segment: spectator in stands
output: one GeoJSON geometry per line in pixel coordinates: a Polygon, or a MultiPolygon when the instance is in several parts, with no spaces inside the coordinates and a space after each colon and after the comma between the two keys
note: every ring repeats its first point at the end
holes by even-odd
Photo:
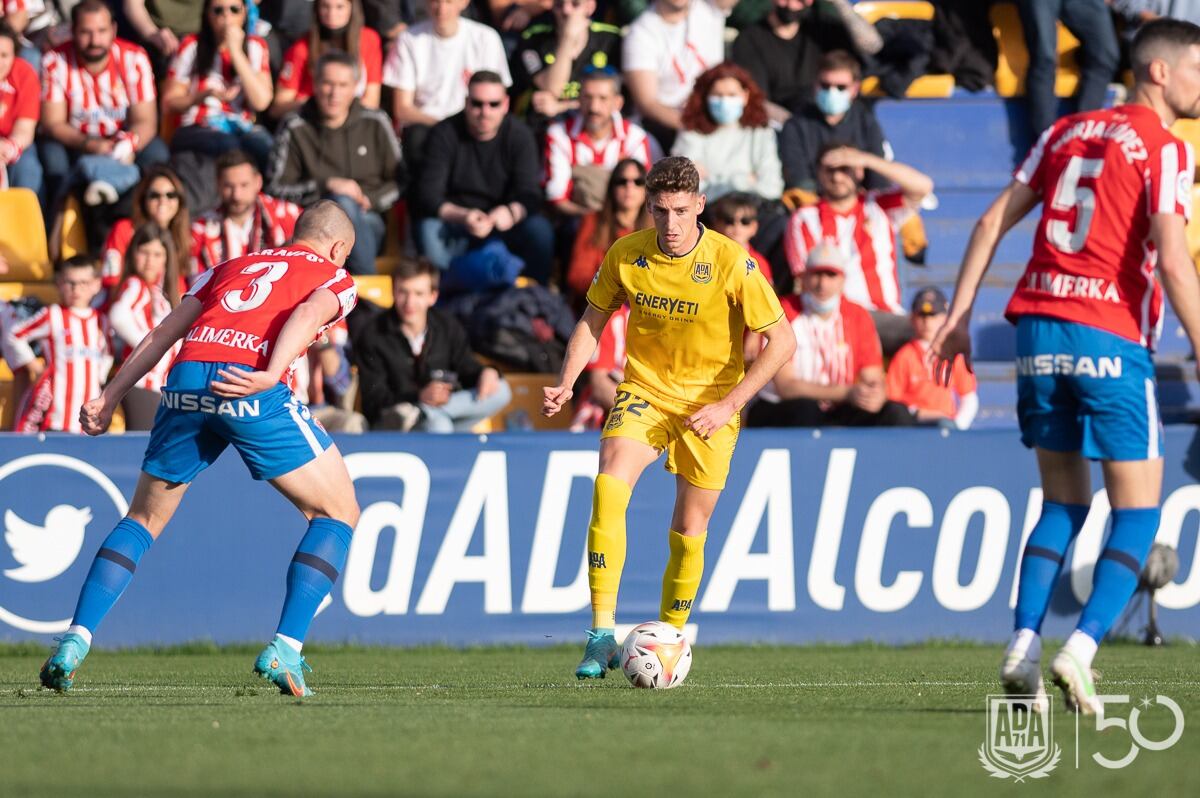
{"type": "Polygon", "coordinates": [[[72,40],[46,53],[43,62],[41,125],[43,134],[38,141],[39,156],[45,175],[44,209],[49,223],[68,192],[77,185],[85,185],[84,202],[88,205],[110,204],[136,185],[144,168],[168,160],[167,148],[157,136],[157,115],[154,77],[144,49],[117,37],[112,15],[102,0],[83,0],[72,9],[72,40]]]}
{"type": "Polygon", "coordinates": [[[102,285],[110,291],[119,285],[125,269],[127,251],[135,230],[150,222],[169,232],[174,252],[180,263],[180,274],[186,278],[191,277],[189,256],[193,248],[191,221],[183,186],[178,175],[166,164],[158,164],[149,168],[133,193],[132,218],[121,218],[114,224],[104,245],[102,267],[102,285]]]}
{"type": "Polygon", "coordinates": [[[945,320],[948,310],[947,297],[935,286],[920,290],[913,299],[911,310],[914,338],[898,350],[890,363],[887,373],[888,398],[907,407],[920,423],[937,423],[965,430],[971,426],[979,407],[976,380],[961,355],[954,360],[949,386],[943,386],[934,379],[928,360],[929,344],[945,320]]]}
{"type": "Polygon", "coordinates": [[[222,154],[216,161],[217,187],[221,205],[217,208],[200,216],[193,224],[193,274],[199,274],[229,259],[264,248],[280,246],[290,238],[301,209],[294,204],[262,193],[263,179],[254,159],[241,151],[235,150],[222,154]]]}
{"type": "Polygon", "coordinates": [[[486,0],[482,4],[487,10],[491,26],[502,32],[502,39],[511,47],[514,35],[519,35],[538,17],[551,8],[551,0],[486,0]]]}
{"type": "MultiPolygon", "coordinates": [[[[3,0],[4,16],[12,20],[14,29],[21,38],[23,46],[20,51],[20,56],[36,68],[41,70],[43,53],[71,40],[70,26],[59,12],[60,3],[46,0],[3,0]]],[[[63,14],[68,14],[76,3],[72,2],[61,2],[63,14]]]]}
{"type": "Polygon", "coordinates": [[[745,70],[731,62],[725,62],[706,71],[699,77],[683,111],[683,129],[675,140],[671,153],[692,159],[701,175],[701,190],[711,201],[731,191],[747,191],[769,200],[778,200],[784,189],[775,131],[769,127],[762,92],[745,70]]]}
{"type": "Polygon", "coordinates": [[[173,135],[172,149],[177,152],[194,152],[213,157],[232,150],[242,150],[254,157],[260,170],[264,170],[272,144],[271,134],[255,123],[255,115],[270,107],[273,94],[267,42],[259,36],[246,34],[246,0],[206,0],[200,32],[184,38],[168,72],[163,104],[168,112],[181,114],[180,126],[173,135]]]}
{"type": "MultiPolygon", "coordinates": [[[[179,302],[181,297],[181,255],[176,249],[170,230],[150,221],[140,226],[133,235],[127,248],[119,286],[108,312],[115,345],[126,358],[150,331],[161,322],[179,302]]],[[[182,342],[177,342],[170,352],[128,393],[122,402],[127,430],[147,430],[151,428],[169,370],[182,342]]]]}
{"type": "Polygon", "coordinates": [[[396,40],[418,17],[418,0],[363,0],[366,25],[381,35],[385,49],[389,49],[396,40]]]}
{"type": "Polygon", "coordinates": [[[203,0],[122,0],[125,19],[136,33],[141,43],[154,53],[156,66],[163,67],[179,51],[181,38],[199,31],[204,5],[203,0]]]}
{"type": "Polygon", "coordinates": [[[112,361],[105,315],[90,305],[100,290],[99,269],[97,263],[87,255],[79,255],[56,264],[55,279],[60,299],[59,304],[46,306],[37,313],[5,330],[5,353],[12,371],[29,367],[36,358],[30,344],[41,340],[46,364],[35,384],[18,409],[13,431],[25,433],[48,431],[82,433],[78,412],[85,401],[99,395],[102,382],[110,370],[112,361]]]}
{"type": "Polygon", "coordinates": [[[637,159],[627,158],[618,163],[611,174],[601,210],[583,217],[573,248],[571,260],[567,272],[566,282],[572,296],[580,300],[585,296],[608,250],[620,237],[650,226],[652,222],[646,203],[645,177],[648,167],[637,159]]]}
{"type": "Polygon", "coordinates": [[[442,270],[449,268],[451,259],[495,236],[502,240],[507,248],[524,261],[524,274],[544,284],[548,281],[553,257],[554,233],[549,221],[538,213],[542,199],[536,141],[526,124],[508,114],[509,102],[502,76],[484,70],[470,77],[467,104],[463,111],[437,124],[430,132],[422,167],[416,187],[417,243],[423,254],[442,270]]]}
{"type": "Polygon", "coordinates": [[[914,416],[903,406],[887,399],[880,342],[868,311],[848,299],[842,292],[846,279],[844,254],[830,244],[822,244],[810,252],[801,278],[802,294],[783,297],[782,305],[796,335],[797,348],[791,363],[784,366],[749,410],[748,426],[787,427],[912,425],[914,416]]]}
{"type": "Polygon", "coordinates": [[[746,249],[749,255],[756,260],[757,267],[770,284],[774,283],[773,271],[766,257],[753,246],[752,241],[759,231],[759,213],[762,203],[757,195],[747,192],[734,191],[724,194],[709,206],[710,226],[713,230],[732,239],[746,249]]]}
{"type": "Polygon", "coordinates": [[[339,51],[330,51],[319,57],[314,96],[300,109],[284,119],[277,134],[268,193],[304,206],[324,197],[332,199],[349,215],[356,232],[355,244],[345,265],[353,274],[374,274],[375,260],[386,237],[386,223],[383,216],[401,195],[396,175],[400,166],[400,148],[388,117],[380,111],[363,108],[355,97],[360,65],[355,57],[339,51]]]}
{"type": "Polygon", "coordinates": [[[360,434],[368,429],[367,419],[353,408],[357,392],[357,382],[348,357],[348,332],[345,320],[341,320],[324,332],[321,336],[295,364],[293,393],[305,403],[314,417],[327,431],[360,434]]]}
{"type": "Polygon", "coordinates": [[[0,21],[14,34],[16,43],[15,50],[16,56],[24,60],[36,70],[41,68],[41,51],[24,36],[29,27],[30,16],[26,0],[0,0],[0,21]]]}
{"type": "Polygon", "coordinates": [[[308,35],[297,40],[285,53],[270,113],[278,119],[299,108],[313,95],[313,84],[319,57],[326,52],[338,51],[350,54],[357,66],[357,77],[354,92],[363,108],[379,108],[382,74],[382,49],[380,35],[363,24],[364,15],[359,0],[314,0],[313,7],[313,25],[308,35]]]}
{"type": "Polygon", "coordinates": [[[42,169],[34,143],[36,128],[41,111],[40,102],[41,89],[36,69],[24,60],[17,57],[21,46],[17,33],[4,20],[0,25],[0,189],[11,187],[31,189],[40,195],[42,188],[42,169]]]}
{"type": "Polygon", "coordinates": [[[622,47],[622,63],[628,89],[637,111],[642,114],[644,127],[668,150],[676,134],[683,126],[682,110],[690,95],[695,81],[703,72],[724,60],[724,22],[726,14],[715,6],[713,0],[655,0],[654,4],[639,16],[630,26],[622,47]]]}
{"type": "Polygon", "coordinates": [[[1018,0],[1017,4],[1029,57],[1029,66],[1024,80],[1033,137],[1037,137],[1058,118],[1058,99],[1055,92],[1058,58],[1057,22],[1060,18],[1081,43],[1079,61],[1078,111],[1099,109],[1104,103],[1108,85],[1116,70],[1119,59],[1119,49],[1111,14],[1104,0],[1018,0]]]}
{"type": "MultiPolygon", "coordinates": [[[[779,138],[779,146],[785,184],[789,189],[796,188],[812,193],[817,190],[816,169],[817,155],[823,145],[834,139],[846,142],[857,149],[890,160],[891,151],[872,108],[859,97],[861,68],[857,58],[843,50],[834,50],[821,57],[815,84],[815,100],[806,103],[784,126],[779,138]]],[[[867,171],[863,187],[873,189],[886,188],[887,180],[873,171],[867,171]]]]}
{"type": "Polygon", "coordinates": [[[499,75],[504,88],[512,84],[503,45],[497,32],[487,26],[461,16],[471,0],[428,0],[429,18],[402,32],[388,53],[384,64],[383,83],[393,88],[393,119],[398,129],[404,129],[404,145],[410,159],[419,159],[429,127],[462,111],[468,91],[467,83],[470,76],[481,71],[489,71],[499,75]]]}
{"type": "Polygon", "coordinates": [[[546,199],[558,213],[578,217],[598,210],[612,169],[620,160],[630,158],[647,167],[660,156],[657,145],[640,126],[622,116],[623,99],[619,74],[610,68],[592,70],[584,75],[579,100],[579,110],[550,124],[546,136],[546,170],[545,185],[546,199]]]}
{"type": "Polygon", "coordinates": [[[355,336],[353,350],[359,373],[363,412],[374,429],[421,429],[432,432],[469,431],[476,424],[502,410],[511,401],[511,389],[494,368],[483,366],[471,351],[466,331],[452,316],[433,307],[438,297],[440,270],[427,261],[402,260],[393,275],[393,311],[376,314],[355,336]]]}
{"type": "Polygon", "coordinates": [[[1200,25],[1200,3],[1195,0],[1107,0],[1113,12],[1122,23],[1121,38],[1131,42],[1142,25],[1155,19],[1166,17],[1183,20],[1200,25]]]}
{"type": "Polygon", "coordinates": [[[818,201],[795,212],[789,221],[784,236],[784,250],[792,274],[799,276],[812,250],[819,242],[829,242],[839,249],[846,259],[845,292],[847,298],[871,311],[882,339],[885,353],[894,353],[910,336],[911,330],[902,308],[895,240],[898,226],[914,213],[933,188],[932,179],[912,167],[849,147],[843,142],[833,140],[822,146],[817,159],[818,201]],[[860,190],[865,169],[872,169],[897,188],[882,192],[860,190]]]}
{"type": "Polygon", "coordinates": [[[544,15],[524,30],[513,66],[512,73],[518,93],[531,92],[530,105],[534,113],[550,119],[574,108],[581,99],[583,83],[590,71],[607,69],[619,73],[621,40],[620,29],[613,25],[591,20],[596,12],[596,0],[554,0],[552,13],[544,15]]]}
{"type": "Polygon", "coordinates": [[[821,55],[832,50],[850,51],[860,56],[873,55],[882,49],[883,41],[873,25],[858,15],[847,0],[833,0],[814,4],[814,0],[773,0],[773,8],[763,21],[742,31],[731,48],[731,60],[747,69],[766,94],[768,112],[773,122],[782,123],[811,99],[821,55]]]}

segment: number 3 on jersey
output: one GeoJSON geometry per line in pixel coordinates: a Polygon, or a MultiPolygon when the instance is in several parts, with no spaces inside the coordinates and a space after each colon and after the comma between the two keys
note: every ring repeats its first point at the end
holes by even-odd
{"type": "Polygon", "coordinates": [[[244,312],[260,307],[267,299],[275,283],[285,275],[289,266],[286,261],[253,263],[242,270],[242,274],[254,274],[263,271],[243,290],[232,290],[225,293],[221,301],[224,308],[231,312],[244,312]],[[248,288],[249,294],[245,295],[248,288]]]}
{"type": "Polygon", "coordinates": [[[1061,174],[1050,206],[1057,211],[1068,211],[1075,207],[1076,215],[1074,227],[1066,220],[1060,219],[1047,220],[1046,237],[1056,249],[1068,254],[1079,253],[1085,246],[1095,208],[1095,194],[1091,186],[1079,185],[1082,178],[1096,179],[1100,176],[1105,162],[1101,159],[1087,159],[1077,156],[1072,156],[1061,174]]]}

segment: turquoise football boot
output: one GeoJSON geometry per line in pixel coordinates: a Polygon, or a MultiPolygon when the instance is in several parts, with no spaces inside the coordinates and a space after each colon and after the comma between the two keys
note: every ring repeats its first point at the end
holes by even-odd
{"type": "Polygon", "coordinates": [[[605,678],[607,671],[618,667],[621,648],[611,633],[603,632],[587,631],[588,638],[583,658],[576,669],[575,674],[578,679],[584,679],[605,678]]]}
{"type": "Polygon", "coordinates": [[[278,687],[281,693],[298,697],[313,696],[313,691],[306,686],[303,673],[312,670],[303,657],[289,645],[277,640],[272,640],[255,661],[254,672],[264,679],[271,682],[278,687]]]}
{"type": "Polygon", "coordinates": [[[45,687],[63,693],[70,689],[77,670],[89,652],[90,646],[79,634],[69,633],[60,638],[56,638],[59,642],[58,647],[42,666],[39,674],[41,683],[45,687]]]}

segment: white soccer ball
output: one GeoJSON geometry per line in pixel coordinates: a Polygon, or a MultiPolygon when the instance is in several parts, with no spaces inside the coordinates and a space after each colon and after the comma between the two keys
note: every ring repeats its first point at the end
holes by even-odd
{"type": "Polygon", "coordinates": [[[652,689],[670,689],[682,683],[688,674],[692,661],[692,654],[689,642],[679,629],[659,621],[650,621],[639,625],[630,631],[623,644],[621,655],[621,669],[634,687],[652,689]]]}

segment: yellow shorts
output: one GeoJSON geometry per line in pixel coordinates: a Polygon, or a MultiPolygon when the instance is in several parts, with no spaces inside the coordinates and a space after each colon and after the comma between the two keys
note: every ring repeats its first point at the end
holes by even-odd
{"type": "Polygon", "coordinates": [[[619,386],[614,405],[603,428],[601,438],[624,437],[640,441],[667,455],[665,466],[667,471],[681,476],[694,486],[704,489],[721,490],[725,486],[740,428],[740,415],[735,413],[727,424],[705,440],[686,427],[684,422],[691,412],[682,413],[641,397],[632,391],[633,386],[624,383],[619,386]]]}

